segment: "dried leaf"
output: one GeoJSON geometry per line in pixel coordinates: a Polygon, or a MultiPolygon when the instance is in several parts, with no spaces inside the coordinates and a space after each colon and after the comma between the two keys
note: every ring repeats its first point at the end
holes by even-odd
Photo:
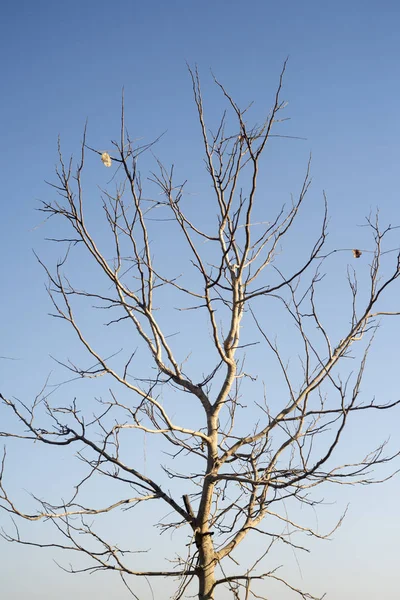
{"type": "Polygon", "coordinates": [[[360,258],[361,254],[362,256],[362,251],[358,249],[353,249],[352,251],[354,258],[360,258]]]}
{"type": "Polygon", "coordinates": [[[101,156],[101,159],[103,163],[106,167],[111,167],[112,163],[111,157],[110,156],[107,152],[103,152],[101,156]]]}

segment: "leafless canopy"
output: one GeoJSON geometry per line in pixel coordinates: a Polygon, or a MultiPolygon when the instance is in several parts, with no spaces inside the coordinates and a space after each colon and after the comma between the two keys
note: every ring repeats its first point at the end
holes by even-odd
{"type": "MultiPolygon", "coordinates": [[[[53,543],[30,541],[6,528],[2,536],[10,541],[69,550],[87,558],[70,571],[115,570],[135,597],[138,578],[172,578],[176,583],[174,600],[196,593],[201,600],[215,599],[223,586],[233,598],[268,597],[268,581],[276,580],[303,598],[315,598],[284,578],[269,560],[271,548],[280,543],[307,550],[292,533],[320,538],[330,535],[302,523],[285,510],[284,505],[316,506],[315,488],[327,482],[340,484],[371,483],[371,467],[392,459],[382,445],[352,464],[336,464],[335,454],[351,414],[395,407],[400,401],[383,404],[358,399],[368,351],[380,318],[397,315],[382,308],[386,290],[399,276],[399,257],[384,247],[393,227],[380,228],[378,218],[368,218],[373,252],[326,250],[327,220],[326,201],[322,202],[320,225],[313,241],[304,235],[298,252],[289,260],[283,249],[300,216],[310,185],[309,166],[293,204],[275,211],[258,186],[260,164],[284,108],[281,93],[284,67],[271,109],[261,126],[248,124],[248,109],[242,110],[224,87],[216,80],[227,108],[214,134],[206,125],[198,72],[189,68],[205,155],[205,166],[212,185],[212,203],[186,194],[186,184],[176,181],[174,171],[155,158],[156,169],[143,183],[138,166],[151,157],[153,144],[139,145],[128,136],[122,115],[120,139],[109,153],[88,147],[85,131],[78,168],[63,158],[60,147],[55,200],[41,206],[46,216],[61,219],[69,233],[54,240],[68,249],[54,269],[42,263],[49,279],[48,291],[56,316],[67,322],[90,358],[90,369],[70,360],[65,365],[74,378],[107,378],[105,393],[96,403],[68,398],[68,385],[58,389],[64,400],[58,405],[46,386],[29,404],[1,394],[3,408],[15,416],[16,430],[0,432],[3,437],[39,442],[49,447],[70,446],[86,469],[69,500],[56,503],[37,499],[38,511],[29,514],[7,490],[5,453],[2,464],[0,490],[1,508],[17,520],[50,521],[58,534],[53,543]],[[129,553],[109,539],[96,524],[104,515],[135,508],[139,519],[168,512],[156,522],[162,532],[180,529],[169,566],[154,570],[153,551],[140,558],[140,566],[148,555],[148,568],[137,568],[139,545],[135,540],[129,553]],[[332,258],[343,257],[343,270],[355,259],[370,283],[359,287],[354,268],[346,268],[351,300],[340,330],[331,331],[329,316],[318,304],[318,290],[332,258]],[[98,220],[92,224],[96,201],[84,199],[83,182],[86,157],[110,167],[113,176],[98,205],[103,211],[108,237],[98,220]],[[108,320],[106,332],[116,331],[106,354],[102,337],[89,328],[78,309],[85,302],[108,320]],[[91,260],[92,268],[86,289],[75,286],[65,271],[70,260],[79,255],[91,260]],[[95,494],[87,507],[85,489],[101,476],[116,498],[104,505],[95,494]],[[246,565],[240,550],[250,540],[261,552],[246,565]],[[281,324],[292,336],[287,343],[275,335],[281,324]],[[145,438],[151,460],[139,460],[145,438]],[[179,324],[192,330],[173,336],[179,324]],[[123,351],[116,353],[115,339],[122,338],[123,351]],[[146,190],[156,185],[159,191],[151,198],[146,190]],[[144,502],[153,507],[151,512],[140,512],[144,502]],[[345,360],[355,356],[350,374],[345,360]],[[145,364],[144,373],[138,373],[136,364],[145,364]],[[280,383],[269,392],[270,379],[280,383]]],[[[122,511],[120,519],[136,514],[122,511]]]]}

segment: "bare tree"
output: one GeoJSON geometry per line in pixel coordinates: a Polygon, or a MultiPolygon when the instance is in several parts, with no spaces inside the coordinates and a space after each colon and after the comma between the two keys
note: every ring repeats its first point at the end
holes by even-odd
{"type": "Polygon", "coordinates": [[[268,564],[271,548],[280,543],[305,550],[292,533],[323,539],[329,535],[300,521],[284,509],[285,500],[292,506],[318,506],[315,489],[326,483],[349,484],[374,482],[370,469],[395,457],[385,453],[385,444],[347,465],[334,459],[351,415],[394,408],[400,400],[384,403],[359,398],[366,361],[380,318],[396,315],[383,305],[386,290],[399,278],[400,255],[384,246],[394,227],[381,228],[377,217],[366,219],[374,246],[370,254],[350,248],[337,255],[357,262],[370,283],[359,286],[355,269],[342,264],[351,294],[340,332],[318,302],[318,288],[337,248],[326,249],[327,207],[322,201],[320,227],[311,243],[304,235],[299,253],[290,257],[282,250],[298,220],[310,185],[310,164],[293,203],[275,213],[257,186],[262,157],[284,107],[281,95],[283,68],[271,111],[260,126],[248,124],[248,109],[241,109],[222,84],[215,80],[228,106],[214,133],[207,129],[197,69],[190,71],[213,200],[206,208],[189,202],[185,184],[176,182],[174,171],[155,158],[156,169],[144,183],[138,170],[143,153],[152,153],[153,143],[138,145],[126,132],[123,108],[120,138],[110,153],[88,147],[85,132],[77,171],[59,152],[57,199],[41,206],[46,216],[60,218],[71,233],[53,240],[68,247],[54,269],[41,262],[49,278],[48,290],[55,314],[72,328],[91,361],[90,369],[70,360],[64,365],[75,378],[109,378],[107,397],[98,399],[97,410],[77,399],[55,403],[46,386],[29,404],[1,394],[4,409],[11,411],[20,427],[0,435],[41,443],[53,448],[69,445],[86,468],[69,499],[55,503],[36,498],[38,509],[30,515],[12,498],[5,481],[5,453],[2,464],[0,490],[1,506],[16,521],[50,521],[58,532],[54,542],[29,541],[18,533],[3,532],[4,539],[37,546],[67,549],[90,562],[69,568],[73,571],[115,570],[135,597],[135,578],[172,578],[177,581],[174,599],[186,597],[196,587],[199,600],[212,600],[223,586],[233,598],[270,597],[252,583],[276,580],[303,598],[313,598],[268,564]],[[164,505],[169,514],[156,521],[162,532],[183,528],[177,555],[166,556],[173,564],[168,568],[137,570],[134,543],[133,556],[107,538],[96,525],[101,514],[140,507],[145,503],[164,505]],[[84,209],[83,176],[87,152],[116,172],[102,196],[102,208],[109,234],[96,236],[84,209]],[[104,352],[103,341],[88,339],[85,318],[78,318],[84,302],[110,316],[105,326],[116,326],[127,350],[104,352]],[[70,256],[87,256],[101,276],[82,291],[65,273],[70,256]],[[89,508],[81,498],[92,480],[101,477],[115,488],[116,500],[103,506],[95,495],[89,508]],[[134,450],[143,445],[143,433],[167,465],[143,466],[134,450]],[[235,557],[239,545],[260,538],[258,558],[247,564],[235,557]],[[180,241],[180,261],[158,259],[170,256],[171,236],[180,241]],[[251,356],[263,356],[265,373],[253,373],[251,356]],[[193,331],[180,338],[172,328],[177,322],[193,331]],[[290,347],[275,336],[281,328],[290,333],[290,347]],[[146,361],[147,371],[138,375],[135,366],[138,356],[146,361]],[[270,377],[281,382],[268,397],[270,377]],[[155,184],[159,192],[151,199],[146,190],[155,184]],[[204,332],[205,343],[198,341],[199,328],[204,332]],[[353,357],[351,372],[346,359],[353,357]],[[180,275],[180,263],[187,266],[180,275]]]}

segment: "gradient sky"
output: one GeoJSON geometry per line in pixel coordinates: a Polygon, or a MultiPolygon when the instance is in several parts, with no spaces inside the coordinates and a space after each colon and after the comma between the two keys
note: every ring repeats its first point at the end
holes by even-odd
{"type": "MultiPolygon", "coordinates": [[[[55,251],[42,240],[50,231],[42,224],[43,216],[36,211],[38,199],[51,197],[44,180],[52,180],[58,134],[67,153],[78,153],[84,122],[88,118],[90,144],[106,151],[118,134],[121,88],[125,86],[128,125],[134,137],[153,138],[166,131],[157,151],[189,178],[192,191],[204,181],[190,158],[190,150],[199,148],[198,131],[185,61],[199,66],[205,95],[209,98],[211,119],[220,97],[212,87],[210,67],[241,105],[254,99],[256,114],[269,107],[282,63],[289,56],[283,96],[288,100],[286,134],[307,139],[279,142],[270,160],[273,191],[284,198],[297,190],[310,152],[313,156],[313,183],[311,201],[317,203],[325,189],[330,205],[332,234],[339,247],[357,247],[364,241],[363,218],[379,205],[383,222],[400,223],[399,192],[400,5],[396,0],[323,2],[314,0],[274,2],[268,0],[138,1],[72,0],[68,3],[28,0],[4,4],[0,20],[1,71],[0,163],[2,172],[0,233],[1,267],[0,355],[18,360],[0,359],[0,392],[29,401],[54,366],[48,355],[67,356],[72,344],[72,335],[56,340],[44,286],[45,278],[32,253],[32,247],[45,257],[55,251]]],[[[331,522],[350,501],[349,516],[332,541],[313,546],[313,555],[289,558],[289,566],[308,590],[327,591],[327,600],[398,599],[399,480],[395,478],[383,486],[334,491],[331,522]]],[[[7,600],[67,600],[70,596],[122,599],[130,597],[120,583],[108,575],[67,576],[53,564],[51,553],[8,545],[0,539],[0,595],[7,600]]],[[[387,356],[374,355],[369,386],[389,400],[398,398],[398,325],[390,322],[390,330],[384,334],[387,356]]],[[[398,442],[398,412],[373,422],[361,421],[349,444],[392,437],[392,449],[398,442]]],[[[10,462],[15,486],[26,489],[38,483],[31,472],[31,457],[12,444],[10,462]],[[21,483],[17,475],[18,464],[29,474],[21,483]]],[[[65,456],[60,457],[61,465],[49,458],[50,478],[63,471],[65,456]]],[[[90,180],[104,184],[104,172],[91,167],[90,180]]],[[[391,305],[396,306],[400,292],[398,286],[391,305]]],[[[279,592],[280,600],[292,597],[279,592]]],[[[34,450],[39,459],[47,457],[34,450]]]]}

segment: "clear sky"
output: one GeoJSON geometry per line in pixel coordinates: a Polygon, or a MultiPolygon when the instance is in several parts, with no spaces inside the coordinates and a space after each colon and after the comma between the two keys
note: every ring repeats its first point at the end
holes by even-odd
{"type": "MultiPolygon", "coordinates": [[[[289,56],[283,96],[288,101],[286,133],[307,139],[280,141],[271,157],[273,191],[284,199],[297,190],[310,151],[313,156],[312,202],[316,203],[326,189],[331,211],[331,231],[339,247],[359,246],[364,234],[358,226],[369,212],[379,205],[384,222],[399,223],[400,126],[399,111],[400,83],[400,6],[397,0],[309,1],[232,0],[104,1],[87,0],[64,2],[26,0],[3,5],[0,18],[1,76],[0,117],[0,160],[2,176],[0,229],[1,263],[0,355],[18,360],[0,359],[0,391],[28,401],[37,392],[53,365],[49,353],[63,358],[73,351],[71,334],[56,340],[44,285],[45,278],[32,253],[32,247],[47,258],[54,250],[42,240],[50,232],[37,209],[39,198],[50,198],[44,180],[52,180],[58,134],[67,153],[78,152],[84,123],[88,117],[90,144],[106,151],[118,134],[121,88],[125,86],[128,125],[134,137],[154,138],[165,131],[158,153],[190,179],[190,190],[202,185],[201,165],[193,164],[191,149],[199,149],[198,131],[185,61],[199,66],[205,94],[209,94],[211,119],[219,97],[212,88],[210,67],[241,104],[255,99],[255,111],[269,107],[282,63],[289,56]]],[[[398,598],[399,482],[395,479],[383,486],[335,492],[332,519],[350,501],[349,517],[331,542],[315,546],[313,555],[299,558],[301,570],[292,556],[290,566],[309,589],[326,590],[328,600],[398,598]]],[[[100,600],[129,598],[121,583],[106,575],[68,577],[54,565],[50,553],[8,545],[0,539],[0,595],[8,600],[48,600],[92,596],[100,600]]],[[[390,349],[384,360],[376,355],[370,384],[373,391],[393,401],[398,393],[397,373],[399,356],[395,324],[385,338],[390,349]]],[[[369,424],[363,421],[348,443],[354,446],[371,436],[372,443],[391,435],[394,448],[398,442],[398,413],[369,424]]],[[[14,473],[19,463],[29,475],[16,487],[27,489],[37,484],[30,472],[30,457],[12,445],[11,465],[14,473]]],[[[59,483],[65,457],[61,456],[61,466],[34,449],[40,459],[49,460],[50,477],[59,483]]],[[[91,181],[104,184],[104,171],[90,171],[91,181]]]]}

